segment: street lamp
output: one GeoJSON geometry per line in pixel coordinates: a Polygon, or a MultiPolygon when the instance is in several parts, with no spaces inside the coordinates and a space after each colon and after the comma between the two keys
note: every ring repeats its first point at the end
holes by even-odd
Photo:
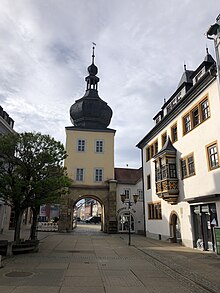
{"type": "Polygon", "coordinates": [[[128,228],[129,228],[128,232],[129,236],[129,240],[128,244],[130,247],[131,243],[131,212],[130,210],[132,205],[137,203],[138,197],[140,197],[136,194],[133,195],[134,202],[131,201],[129,196],[129,199],[126,199],[126,194],[121,194],[120,197],[121,195],[121,200],[123,204],[127,204],[128,206],[129,215],[128,222],[128,228]]]}
{"type": "Polygon", "coordinates": [[[219,14],[216,19],[216,23],[210,26],[210,27],[206,33],[207,38],[214,41],[214,44],[216,56],[216,64],[217,66],[218,80],[220,84],[220,14],[219,14]]]}

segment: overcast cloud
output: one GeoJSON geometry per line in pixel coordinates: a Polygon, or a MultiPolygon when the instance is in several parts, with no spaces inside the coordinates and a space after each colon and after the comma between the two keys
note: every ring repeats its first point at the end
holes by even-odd
{"type": "Polygon", "coordinates": [[[86,85],[84,79],[87,74],[87,68],[91,62],[91,52],[92,42],[97,43],[95,62],[99,69],[99,95],[114,110],[110,128],[116,129],[115,146],[115,167],[137,167],[141,166],[140,157],[140,152],[135,146],[153,126],[152,118],[160,110],[164,98],[169,98],[175,90],[182,74],[184,62],[188,69],[195,69],[204,59],[206,45],[215,59],[213,44],[204,35],[209,26],[215,22],[215,18],[220,12],[219,0],[166,0],[110,0],[29,0],[9,1],[1,0],[0,5],[0,104],[15,121],[15,130],[19,132],[30,131],[37,131],[48,134],[65,143],[65,126],[70,126],[69,111],[71,105],[84,95],[86,85]]]}

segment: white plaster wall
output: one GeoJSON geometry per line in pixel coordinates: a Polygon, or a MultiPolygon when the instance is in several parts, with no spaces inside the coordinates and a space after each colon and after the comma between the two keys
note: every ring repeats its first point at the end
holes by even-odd
{"type": "MultiPolygon", "coordinates": [[[[119,217],[120,213],[125,211],[128,210],[128,205],[121,202],[121,199],[120,194],[122,194],[124,193],[124,189],[130,189],[131,199],[132,203],[133,201],[133,194],[137,194],[137,192],[139,189],[143,190],[142,181],[141,179],[136,185],[128,184],[118,184],[117,187],[117,210],[116,208],[117,213],[117,217],[119,217]]],[[[131,212],[135,219],[135,230],[136,234],[139,230],[139,232],[144,231],[144,219],[143,204],[143,200],[138,200],[136,204],[133,204],[131,208],[131,212]]]]}
{"type": "MultiPolygon", "coordinates": [[[[152,159],[146,163],[146,150],[147,146],[144,147],[143,152],[143,157],[144,163],[143,170],[145,191],[144,189],[145,203],[146,231],[150,236],[155,235],[156,239],[159,233],[165,238],[170,236],[169,218],[172,211],[174,211],[178,214],[180,221],[183,244],[192,247],[192,233],[190,211],[190,205],[182,200],[189,198],[217,193],[220,193],[220,168],[210,171],[209,172],[205,146],[217,140],[218,147],[220,153],[220,117],[219,112],[220,108],[220,104],[217,80],[216,80],[188,106],[184,110],[180,115],[170,122],[171,123],[149,142],[149,145],[158,139],[158,149],[160,150],[162,146],[161,141],[161,135],[167,130],[167,135],[171,136],[171,126],[177,121],[178,135],[178,141],[174,143],[174,146],[177,150],[177,168],[179,180],[179,189],[180,191],[178,203],[177,205],[171,205],[162,200],[161,199],[162,209],[162,220],[148,220],[147,202],[151,202],[160,201],[155,190],[155,167],[152,159]],[[208,94],[211,117],[205,121],[187,134],[183,136],[182,121],[182,117],[198,102],[208,94]],[[180,158],[194,152],[194,162],[196,175],[182,180],[180,176],[180,158]],[[148,174],[151,174],[151,190],[146,190],[146,180],[148,174]]],[[[218,201],[217,206],[218,222],[220,223],[220,203],[218,201]]]]}

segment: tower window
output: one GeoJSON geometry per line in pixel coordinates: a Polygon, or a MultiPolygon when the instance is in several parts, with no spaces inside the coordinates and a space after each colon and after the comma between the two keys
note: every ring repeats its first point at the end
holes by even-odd
{"type": "Polygon", "coordinates": [[[103,180],[103,169],[101,168],[96,168],[95,171],[95,182],[102,182],[103,180]]]}
{"type": "Polygon", "coordinates": [[[85,150],[85,140],[83,139],[79,139],[77,142],[77,151],[82,152],[86,151],[85,150]]]}
{"type": "Polygon", "coordinates": [[[84,181],[84,169],[82,168],[77,168],[76,171],[76,181],[84,181]]]}
{"type": "Polygon", "coordinates": [[[102,140],[96,140],[95,145],[95,152],[98,153],[103,153],[104,151],[104,141],[102,140]]]}

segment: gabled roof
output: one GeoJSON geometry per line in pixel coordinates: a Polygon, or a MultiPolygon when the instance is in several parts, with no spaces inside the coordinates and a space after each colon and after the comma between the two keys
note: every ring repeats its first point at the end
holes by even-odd
{"type": "Polygon", "coordinates": [[[125,184],[137,184],[137,183],[142,177],[142,168],[137,169],[123,168],[115,168],[115,180],[119,181],[118,182],[118,183],[125,184]]]}
{"type": "Polygon", "coordinates": [[[180,80],[179,85],[178,83],[178,88],[184,83],[192,83],[192,79],[191,76],[194,71],[190,70],[187,70],[185,69],[180,80]]]}
{"type": "Polygon", "coordinates": [[[162,148],[154,157],[155,158],[157,158],[161,156],[169,154],[170,155],[175,155],[176,153],[176,149],[173,145],[171,141],[169,135],[167,139],[167,140],[162,148]]]}

